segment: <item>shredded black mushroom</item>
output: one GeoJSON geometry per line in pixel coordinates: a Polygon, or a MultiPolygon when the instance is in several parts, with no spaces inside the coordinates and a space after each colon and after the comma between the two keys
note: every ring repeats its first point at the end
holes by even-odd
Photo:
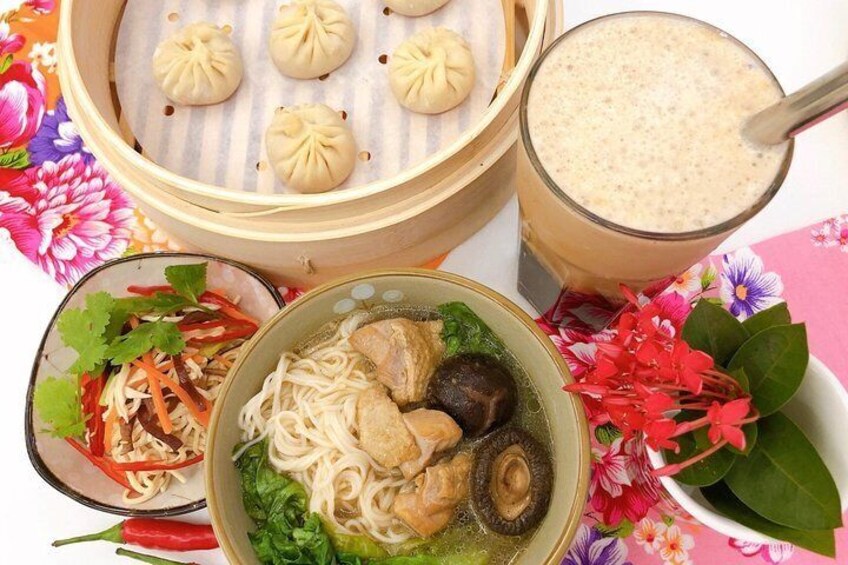
{"type": "Polygon", "coordinates": [[[173,364],[177,374],[180,386],[184,389],[194,402],[202,407],[205,403],[204,397],[200,394],[195,385],[191,379],[185,364],[180,355],[172,356],[173,364]]]}
{"type": "Polygon", "coordinates": [[[132,436],[132,426],[127,422],[122,419],[119,419],[119,426],[120,438],[119,445],[120,449],[119,454],[124,455],[132,451],[134,447],[132,436]]]}
{"type": "Polygon", "coordinates": [[[208,322],[220,319],[220,315],[214,312],[200,311],[194,311],[186,314],[181,321],[182,324],[194,324],[208,322]]]}
{"type": "Polygon", "coordinates": [[[165,433],[159,425],[151,399],[144,399],[136,414],[139,422],[144,430],[170,447],[175,452],[182,448],[183,443],[180,439],[170,434],[165,433]]]}

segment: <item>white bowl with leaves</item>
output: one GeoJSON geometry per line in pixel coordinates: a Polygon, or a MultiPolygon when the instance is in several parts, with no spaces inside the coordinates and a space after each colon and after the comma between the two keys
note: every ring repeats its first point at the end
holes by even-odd
{"type": "MultiPolygon", "coordinates": [[[[769,543],[779,539],[829,557],[835,557],[834,530],[842,526],[842,515],[848,508],[848,445],[845,441],[846,419],[848,415],[848,393],[834,374],[818,359],[809,355],[804,324],[792,324],[787,305],[781,304],[741,323],[718,306],[701,301],[684,328],[683,337],[691,346],[709,352],[718,363],[733,371],[743,367],[753,401],[761,413],[755,430],[745,429],[749,444],[743,454],[725,448],[675,476],[661,476],[660,481],[668,493],[681,507],[704,525],[735,539],[756,543],[769,543]]],[[[689,443],[681,442],[681,456],[665,451],[647,450],[651,464],[656,470],[698,451],[697,437],[689,443]]]]}

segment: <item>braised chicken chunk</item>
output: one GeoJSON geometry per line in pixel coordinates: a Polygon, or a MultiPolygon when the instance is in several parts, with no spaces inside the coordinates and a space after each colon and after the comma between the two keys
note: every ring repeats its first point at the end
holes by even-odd
{"type": "Polygon", "coordinates": [[[400,466],[405,478],[411,479],[429,465],[437,454],[456,446],[462,438],[462,430],[454,420],[447,414],[437,410],[419,409],[402,415],[407,427],[414,437],[421,452],[420,456],[416,459],[404,462],[400,466]]]}
{"type": "Polygon", "coordinates": [[[395,403],[390,399],[382,386],[377,385],[360,392],[357,402],[357,423],[360,447],[382,466],[389,468],[397,467],[404,462],[417,459],[422,455],[415,439],[405,424],[403,416],[395,403]]]}
{"type": "Polygon", "coordinates": [[[370,359],[375,364],[378,381],[388,387],[395,402],[401,407],[407,404],[425,399],[427,387],[444,350],[444,346],[440,336],[443,326],[442,321],[417,322],[402,318],[384,320],[369,324],[359,329],[351,335],[350,341],[355,349],[370,359]]]}
{"type": "Polygon", "coordinates": [[[472,464],[472,456],[461,452],[450,461],[429,467],[414,480],[412,491],[397,495],[392,508],[393,512],[421,537],[429,537],[445,528],[452,520],[456,507],[468,496],[469,484],[469,477],[472,464]]]}

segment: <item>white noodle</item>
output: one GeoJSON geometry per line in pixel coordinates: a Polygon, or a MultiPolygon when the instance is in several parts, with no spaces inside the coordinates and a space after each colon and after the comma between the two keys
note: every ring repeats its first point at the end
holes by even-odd
{"type": "Polygon", "coordinates": [[[311,348],[302,355],[289,352],[282,354],[275,371],[266,378],[260,392],[245,404],[238,418],[243,441],[250,442],[242,450],[268,437],[268,461],[279,473],[284,473],[304,486],[309,494],[310,511],[319,513],[342,533],[367,535],[380,542],[394,544],[409,540],[413,535],[390,510],[395,497],[407,482],[398,471],[383,468],[358,446],[355,403],[360,392],[375,383],[371,366],[364,356],[354,350],[347,339],[364,319],[364,314],[354,314],[344,320],[331,338],[311,348]]]}

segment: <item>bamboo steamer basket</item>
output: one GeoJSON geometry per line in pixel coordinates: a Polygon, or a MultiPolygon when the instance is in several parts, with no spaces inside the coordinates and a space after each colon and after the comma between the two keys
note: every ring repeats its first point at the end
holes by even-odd
{"type": "MultiPolygon", "coordinates": [[[[517,129],[517,101],[526,75],[537,54],[556,37],[561,22],[557,0],[526,0],[517,12],[527,19],[506,34],[527,35],[519,60],[480,123],[455,144],[397,179],[320,195],[258,195],[229,191],[173,175],[137,153],[121,133],[120,110],[109,78],[112,52],[124,1],[66,0],[62,12],[59,48],[62,84],[68,108],[90,148],[109,172],[137,200],[141,208],[166,231],[193,248],[230,257],[252,264],[279,282],[311,286],[352,271],[367,268],[421,264],[448,251],[478,230],[501,208],[513,191],[517,129]]],[[[507,65],[514,54],[508,49],[507,65]]],[[[506,7],[516,0],[504,0],[506,7]]]]}
{"type": "MultiPolygon", "coordinates": [[[[125,0],[65,0],[60,21],[59,57],[65,62],[62,79],[70,85],[76,82],[81,88],[64,89],[65,95],[79,97],[83,118],[91,121],[94,137],[89,144],[100,142],[114,148],[124,165],[137,168],[157,186],[186,200],[211,209],[230,212],[249,212],[292,209],[296,211],[321,206],[331,206],[367,200],[369,206],[376,206],[385,199],[399,201],[408,194],[436,184],[466,162],[478,149],[503,133],[506,122],[517,110],[522,85],[535,57],[557,34],[559,25],[558,0],[522,0],[519,12],[526,17],[527,38],[520,57],[498,96],[478,123],[448,147],[432,156],[422,163],[392,178],[352,188],[318,195],[246,193],[225,189],[180,176],[154,163],[136,151],[131,134],[120,119],[120,111],[111,81],[115,42],[125,0]],[[79,75],[79,81],[71,80],[71,75],[79,75]]],[[[504,0],[505,5],[514,6],[517,0],[504,0]]],[[[507,34],[514,36],[513,30],[507,25],[507,34]]],[[[507,49],[508,63],[513,54],[507,49]]],[[[508,25],[515,19],[507,18],[508,25]]]]}

